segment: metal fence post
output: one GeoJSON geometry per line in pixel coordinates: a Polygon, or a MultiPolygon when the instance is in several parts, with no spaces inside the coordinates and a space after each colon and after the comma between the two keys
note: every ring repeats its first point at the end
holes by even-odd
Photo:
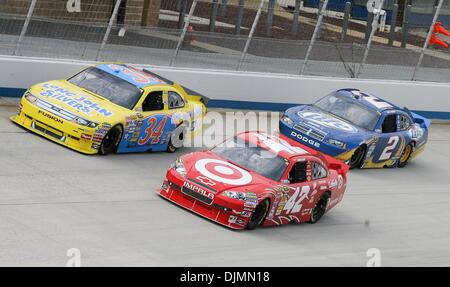
{"type": "Polygon", "coordinates": [[[14,49],[13,55],[17,55],[18,51],[19,51],[20,45],[24,38],[33,14],[37,0],[32,0],[32,1],[28,10],[27,16],[23,26],[18,40],[16,44],[15,51],[14,49]]]}
{"type": "Polygon", "coordinates": [[[176,48],[172,57],[169,65],[172,66],[174,65],[176,57],[177,57],[179,50],[184,40],[186,32],[190,22],[192,16],[196,6],[198,0],[194,0],[189,11],[189,13],[184,25],[183,29],[177,44],[176,48]]]}
{"type": "Polygon", "coordinates": [[[368,12],[366,24],[365,38],[365,42],[367,43],[369,39],[372,30],[372,26],[375,16],[373,12],[368,12]]]}
{"type": "Polygon", "coordinates": [[[371,31],[369,37],[364,53],[363,58],[357,72],[355,77],[358,79],[362,71],[367,60],[368,55],[371,45],[374,35],[377,29],[379,18],[384,2],[384,0],[381,0],[380,5],[379,5],[373,20],[372,25],[371,31]]]}
{"type": "Polygon", "coordinates": [[[414,80],[416,75],[417,71],[421,65],[421,64],[423,60],[424,54],[427,48],[432,34],[438,17],[443,4],[444,0],[440,0],[436,9],[431,26],[429,30],[423,47],[417,64],[415,68],[412,76],[412,80],[414,80]]]}
{"type": "Polygon", "coordinates": [[[341,38],[341,41],[344,41],[346,37],[348,28],[349,20],[351,9],[351,2],[346,1],[345,6],[343,23],[341,38]]]}
{"type": "Polygon", "coordinates": [[[178,23],[177,25],[178,29],[182,29],[184,25],[184,21],[187,7],[187,0],[178,0],[181,1],[179,7],[179,16],[178,23]]]}
{"type": "Polygon", "coordinates": [[[389,46],[393,46],[394,41],[395,37],[395,31],[397,23],[397,19],[398,9],[399,6],[396,2],[393,6],[391,21],[390,26],[390,30],[388,44],[389,46]]]}
{"type": "Polygon", "coordinates": [[[106,44],[108,39],[114,22],[117,17],[118,11],[122,0],[117,0],[114,7],[113,12],[110,18],[107,29],[104,36],[100,47],[98,51],[97,52],[96,58],[95,60],[97,61],[99,57],[100,53],[103,49],[106,44]]]}
{"type": "Polygon", "coordinates": [[[236,70],[239,71],[241,67],[248,50],[249,46],[251,41],[260,17],[263,6],[265,0],[261,0],[259,6],[254,20],[245,45],[244,49],[242,53],[236,70]]]}
{"type": "Polygon", "coordinates": [[[226,15],[227,6],[228,2],[228,0],[222,0],[222,5],[220,10],[220,14],[222,17],[226,15]]]}
{"type": "MultiPolygon", "coordinates": [[[[324,4],[324,0],[319,0],[318,10],[319,14],[321,10],[322,12],[322,8],[324,4]]],[[[317,33],[317,38],[320,38],[321,32],[321,25],[320,25],[318,30],[317,33]]],[[[326,12],[326,8],[324,11],[326,12]]]]}
{"type": "Polygon", "coordinates": [[[274,9],[276,1],[277,0],[269,0],[268,6],[268,10],[266,28],[266,35],[270,37],[272,34],[273,17],[274,13],[274,9]]]}
{"type": "Polygon", "coordinates": [[[402,26],[402,36],[401,47],[404,48],[406,47],[407,38],[408,34],[409,24],[409,18],[411,11],[412,5],[407,5],[405,9],[404,14],[402,26]]]}
{"type": "Polygon", "coordinates": [[[301,0],[296,0],[295,5],[293,16],[293,21],[291,29],[291,33],[292,35],[296,35],[298,32],[299,20],[300,10],[302,2],[301,0]]]}
{"type": "Polygon", "coordinates": [[[242,22],[243,15],[244,9],[245,0],[239,0],[238,7],[238,11],[236,19],[235,28],[234,34],[240,34],[240,29],[242,22]]]}
{"type": "Polygon", "coordinates": [[[319,15],[318,20],[316,25],[306,54],[305,57],[302,68],[301,67],[300,76],[301,74],[302,76],[306,69],[307,63],[309,59],[312,49],[318,35],[318,33],[321,23],[322,23],[323,15],[327,8],[328,2],[328,0],[325,0],[325,1],[322,6],[322,7],[319,12],[319,15]]]}
{"type": "Polygon", "coordinates": [[[218,0],[212,0],[211,13],[210,17],[209,30],[210,32],[214,32],[215,28],[215,24],[217,16],[218,6],[218,0]]]}

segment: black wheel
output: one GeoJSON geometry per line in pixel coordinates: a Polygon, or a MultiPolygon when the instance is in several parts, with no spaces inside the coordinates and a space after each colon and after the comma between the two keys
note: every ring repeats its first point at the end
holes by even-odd
{"type": "Polygon", "coordinates": [[[402,153],[402,154],[399,159],[398,163],[398,167],[401,168],[405,167],[408,163],[414,148],[414,147],[413,143],[409,143],[405,148],[402,153]]]}
{"type": "Polygon", "coordinates": [[[325,214],[328,203],[330,199],[330,194],[327,192],[325,192],[319,199],[314,207],[312,212],[311,214],[311,218],[309,223],[315,223],[319,221],[322,217],[325,214]]]}
{"type": "Polygon", "coordinates": [[[351,158],[349,163],[350,169],[359,168],[360,168],[364,159],[366,151],[366,147],[364,144],[356,149],[351,158]]]}
{"type": "Polygon", "coordinates": [[[185,133],[186,127],[184,126],[180,126],[174,130],[169,140],[168,146],[167,148],[167,152],[172,153],[174,153],[178,148],[182,146],[185,138],[185,133]]]}
{"type": "Polygon", "coordinates": [[[268,199],[264,199],[255,209],[255,210],[250,218],[250,220],[247,225],[246,229],[250,229],[248,230],[254,229],[258,226],[262,224],[268,212],[270,205],[270,203],[268,199]]]}
{"type": "Polygon", "coordinates": [[[103,140],[99,149],[99,154],[106,155],[115,152],[118,146],[122,136],[123,131],[121,126],[117,124],[117,126],[112,127],[108,132],[103,139],[103,140]]]}

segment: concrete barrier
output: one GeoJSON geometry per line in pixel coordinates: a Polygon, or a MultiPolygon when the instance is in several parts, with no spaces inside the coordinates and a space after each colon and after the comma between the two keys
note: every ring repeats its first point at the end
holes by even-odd
{"type": "MultiPolygon", "coordinates": [[[[211,98],[209,105],[213,107],[264,110],[283,110],[291,106],[313,102],[330,92],[342,88],[358,88],[372,93],[401,106],[406,106],[424,116],[433,119],[450,119],[450,84],[426,82],[420,82],[334,78],[258,73],[164,67],[152,66],[151,70],[165,77],[178,82],[211,98]]],[[[61,79],[69,77],[94,62],[83,62],[79,61],[0,56],[0,96],[20,97],[30,85],[52,79],[61,79]]]]}

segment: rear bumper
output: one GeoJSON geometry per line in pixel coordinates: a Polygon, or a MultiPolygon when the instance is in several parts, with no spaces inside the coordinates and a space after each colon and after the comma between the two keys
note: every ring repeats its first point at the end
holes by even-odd
{"type": "Polygon", "coordinates": [[[166,177],[159,193],[159,195],[188,210],[208,219],[232,229],[243,229],[248,225],[249,217],[242,216],[242,210],[236,210],[236,206],[232,203],[228,203],[222,200],[214,198],[211,204],[207,204],[193,197],[183,193],[182,188],[184,181],[184,179],[171,169],[169,169],[166,177]]]}
{"type": "Polygon", "coordinates": [[[56,143],[63,145],[77,151],[87,154],[95,154],[99,151],[93,148],[93,144],[92,140],[94,135],[94,130],[89,128],[83,129],[78,125],[60,118],[44,110],[30,103],[26,100],[22,99],[20,104],[21,106],[18,115],[12,116],[10,119],[17,124],[56,143]]]}

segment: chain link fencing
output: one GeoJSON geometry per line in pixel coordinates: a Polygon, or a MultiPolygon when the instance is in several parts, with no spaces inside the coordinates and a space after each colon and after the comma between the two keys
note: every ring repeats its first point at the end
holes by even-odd
{"type": "Polygon", "coordinates": [[[450,82],[450,54],[445,46],[450,39],[442,30],[436,31],[436,24],[450,29],[450,0],[278,0],[0,0],[0,55],[26,56],[99,61],[114,61],[154,65],[262,72],[352,78],[364,78],[450,82]]]}

